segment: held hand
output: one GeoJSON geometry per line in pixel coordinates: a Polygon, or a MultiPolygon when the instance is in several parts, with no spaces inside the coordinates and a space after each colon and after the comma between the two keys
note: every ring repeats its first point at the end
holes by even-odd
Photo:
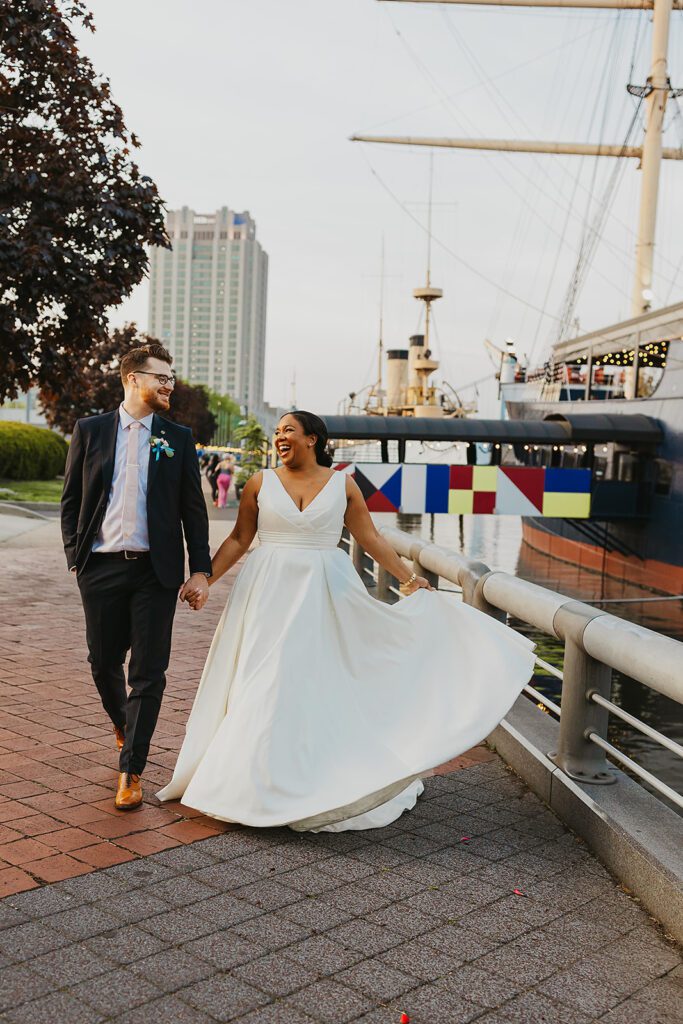
{"type": "Polygon", "coordinates": [[[199,573],[195,573],[187,580],[181,589],[179,595],[179,600],[186,601],[194,611],[201,610],[208,599],[209,591],[208,582],[206,576],[199,573]]]}

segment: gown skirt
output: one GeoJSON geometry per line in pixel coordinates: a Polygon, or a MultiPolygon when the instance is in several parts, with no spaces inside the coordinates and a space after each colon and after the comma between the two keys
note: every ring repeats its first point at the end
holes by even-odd
{"type": "Polygon", "coordinates": [[[533,643],[503,624],[461,602],[456,594],[421,590],[391,606],[370,597],[347,554],[338,547],[346,506],[345,473],[335,471],[306,509],[299,511],[274,470],[265,470],[259,494],[258,546],[248,557],[235,582],[208,655],[172,780],[158,795],[161,800],[175,799],[216,819],[258,827],[288,826],[299,831],[335,831],[383,827],[414,805],[423,788],[419,776],[481,742],[505,716],[534,671],[533,643]]]}

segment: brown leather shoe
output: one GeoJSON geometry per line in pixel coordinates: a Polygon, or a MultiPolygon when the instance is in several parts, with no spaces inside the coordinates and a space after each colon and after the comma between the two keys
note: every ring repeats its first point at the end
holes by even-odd
{"type": "Polygon", "coordinates": [[[143,799],[143,794],[142,787],[139,775],[124,772],[119,775],[118,787],[115,799],[115,805],[117,809],[124,810],[131,810],[141,806],[143,799]]]}
{"type": "Polygon", "coordinates": [[[117,748],[119,752],[122,750],[125,740],[125,733],[123,729],[115,725],[113,729],[115,736],[117,748]]]}

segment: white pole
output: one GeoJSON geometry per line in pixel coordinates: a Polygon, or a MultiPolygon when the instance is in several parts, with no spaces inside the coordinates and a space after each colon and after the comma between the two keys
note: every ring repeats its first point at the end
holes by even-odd
{"type": "MultiPolygon", "coordinates": [[[[643,148],[639,146],[630,146],[607,144],[548,142],[527,140],[479,139],[464,139],[444,137],[394,136],[359,135],[350,136],[350,141],[387,144],[415,146],[524,153],[542,153],[558,155],[571,155],[600,156],[621,158],[625,157],[643,159],[643,148]]],[[[668,147],[660,150],[662,159],[683,160],[683,149],[668,147]]]]}
{"type": "Polygon", "coordinates": [[[641,199],[636,249],[636,272],[633,292],[632,313],[634,317],[641,315],[650,309],[652,300],[652,275],[660,167],[663,153],[662,140],[662,130],[665,111],[670,85],[668,77],[667,60],[670,15],[672,10],[672,0],[655,0],[652,36],[652,63],[647,85],[653,86],[647,100],[647,119],[641,164],[642,168],[641,199]]]}
{"type": "MultiPolygon", "coordinates": [[[[567,8],[618,9],[627,9],[650,10],[654,8],[653,0],[390,0],[390,2],[466,4],[511,7],[567,8]]],[[[678,10],[683,9],[683,0],[673,0],[673,9],[678,10]]]]}

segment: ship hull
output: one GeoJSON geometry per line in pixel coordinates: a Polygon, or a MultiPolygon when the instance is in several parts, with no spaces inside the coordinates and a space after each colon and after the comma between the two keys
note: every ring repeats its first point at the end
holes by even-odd
{"type": "Polygon", "coordinates": [[[548,556],[615,579],[668,595],[683,595],[683,566],[653,558],[644,558],[611,550],[604,544],[590,542],[579,535],[568,520],[524,518],[522,522],[523,541],[531,548],[548,556]]]}

